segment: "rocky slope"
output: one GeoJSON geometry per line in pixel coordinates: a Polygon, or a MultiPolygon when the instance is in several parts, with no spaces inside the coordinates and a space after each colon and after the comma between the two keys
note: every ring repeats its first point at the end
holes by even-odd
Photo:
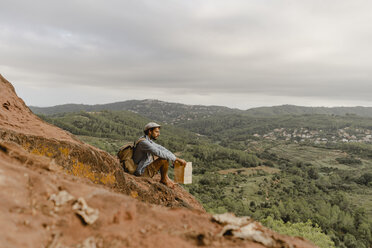
{"type": "Polygon", "coordinates": [[[180,187],[173,191],[163,185],[148,179],[142,178],[138,178],[123,172],[117,159],[109,154],[105,152],[78,140],[71,134],[59,128],[44,122],[35,115],[16,94],[13,86],[4,78],[0,74],[0,90],[1,94],[0,103],[0,139],[4,141],[9,141],[17,144],[30,153],[43,156],[49,158],[54,163],[59,166],[68,174],[88,178],[95,183],[104,184],[122,193],[138,195],[138,199],[152,203],[173,207],[181,206],[204,211],[201,205],[192,197],[180,187]]]}
{"type": "Polygon", "coordinates": [[[202,245],[209,247],[315,247],[301,238],[293,238],[275,233],[248,218],[237,219],[232,216],[220,216],[212,220],[212,216],[206,213],[200,204],[189,194],[179,186],[173,191],[155,180],[134,177],[123,172],[117,160],[105,152],[81,142],[65,131],[44,122],[34,115],[20,98],[16,94],[12,85],[0,75],[0,199],[2,203],[0,207],[0,242],[2,247],[163,247],[191,247],[202,245]]]}

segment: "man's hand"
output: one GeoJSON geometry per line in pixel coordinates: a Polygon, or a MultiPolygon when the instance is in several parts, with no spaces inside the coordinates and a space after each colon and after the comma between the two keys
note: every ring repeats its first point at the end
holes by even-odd
{"type": "Polygon", "coordinates": [[[181,164],[182,166],[186,166],[186,163],[188,163],[184,160],[179,158],[176,158],[175,163],[177,162],[181,164]]]}

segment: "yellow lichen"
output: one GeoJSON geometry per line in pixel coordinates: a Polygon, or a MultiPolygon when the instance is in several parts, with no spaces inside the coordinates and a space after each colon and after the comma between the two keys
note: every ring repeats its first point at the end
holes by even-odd
{"type": "Polygon", "coordinates": [[[61,147],[58,149],[63,156],[68,157],[69,155],[69,150],[70,149],[61,147]]]}
{"type": "Polygon", "coordinates": [[[88,165],[86,165],[81,162],[74,160],[73,159],[72,171],[73,175],[83,177],[89,178],[93,182],[97,180],[95,176],[94,172],[91,171],[91,167],[88,165]]]}
{"type": "Polygon", "coordinates": [[[31,145],[31,144],[27,142],[27,143],[22,144],[22,147],[27,151],[29,151],[29,149],[31,145]]]}
{"type": "Polygon", "coordinates": [[[53,156],[53,152],[49,151],[49,149],[50,148],[41,146],[37,148],[33,148],[30,152],[33,154],[43,156],[51,157],[53,156]]]}
{"type": "Polygon", "coordinates": [[[133,198],[137,198],[138,196],[138,192],[136,191],[131,191],[130,194],[133,198]]]}
{"type": "Polygon", "coordinates": [[[106,175],[103,172],[101,175],[100,182],[104,184],[114,184],[116,181],[116,179],[114,175],[112,174],[114,173],[110,173],[106,175]]]}
{"type": "Polygon", "coordinates": [[[84,177],[90,179],[92,182],[97,183],[110,184],[114,184],[116,181],[116,179],[112,172],[108,174],[102,173],[93,172],[90,165],[87,165],[74,159],[72,161],[73,163],[71,173],[68,173],[80,177],[84,177]]]}
{"type": "MultiPolygon", "coordinates": [[[[108,174],[100,172],[96,172],[92,171],[91,166],[81,162],[76,159],[71,159],[72,165],[71,171],[67,169],[64,171],[68,174],[80,177],[88,178],[95,183],[110,184],[114,184],[116,181],[116,179],[113,172],[108,173],[108,174]]],[[[51,157],[55,155],[57,151],[45,146],[41,146],[31,149],[31,143],[23,143],[23,148],[33,154],[42,156],[51,157]]],[[[69,148],[65,147],[59,147],[58,150],[60,153],[60,155],[66,159],[69,157],[70,152],[69,148]]]]}

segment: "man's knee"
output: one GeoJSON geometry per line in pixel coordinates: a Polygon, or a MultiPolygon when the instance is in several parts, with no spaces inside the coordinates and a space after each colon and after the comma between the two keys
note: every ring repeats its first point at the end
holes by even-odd
{"type": "Polygon", "coordinates": [[[158,163],[163,164],[167,164],[168,166],[168,160],[160,158],[159,158],[155,161],[158,163]]]}
{"type": "Polygon", "coordinates": [[[159,159],[156,159],[153,163],[154,166],[156,170],[158,170],[162,168],[168,168],[168,161],[165,159],[157,158],[159,159]]]}

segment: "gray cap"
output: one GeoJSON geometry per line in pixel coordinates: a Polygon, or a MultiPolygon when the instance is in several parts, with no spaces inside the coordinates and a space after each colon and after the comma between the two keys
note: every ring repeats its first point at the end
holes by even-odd
{"type": "Polygon", "coordinates": [[[148,131],[146,130],[154,128],[159,127],[159,128],[162,127],[158,124],[154,122],[149,122],[151,123],[146,124],[144,128],[144,131],[148,131]]]}

